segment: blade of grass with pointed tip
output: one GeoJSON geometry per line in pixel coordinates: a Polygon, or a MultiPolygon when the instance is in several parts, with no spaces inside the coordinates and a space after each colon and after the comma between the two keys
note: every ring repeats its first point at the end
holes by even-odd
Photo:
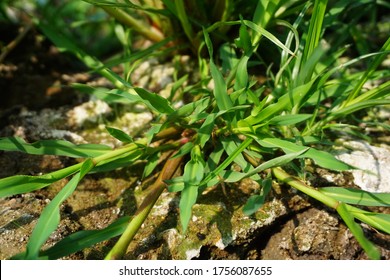
{"type": "Polygon", "coordinates": [[[243,20],[243,23],[250,28],[265,37],[277,46],[282,49],[286,52],[293,56],[295,56],[295,54],[288,48],[275,36],[271,33],[266,30],[262,27],[252,22],[247,20],[243,20]]]}
{"type": "Polygon", "coordinates": [[[174,112],[175,111],[171,106],[168,100],[158,94],[152,93],[142,88],[134,88],[134,89],[141,98],[145,101],[149,103],[152,108],[156,111],[163,114],[169,114],[174,112]]]}
{"type": "MultiPolygon", "coordinates": [[[[329,153],[324,151],[320,151],[313,148],[309,148],[310,149],[301,156],[302,157],[311,158],[320,166],[328,169],[341,171],[354,169],[355,168],[337,159],[329,153]]],[[[298,145],[294,143],[285,140],[274,138],[266,138],[262,139],[255,139],[259,144],[264,147],[277,147],[282,149],[285,153],[298,152],[308,148],[306,147],[298,145]]]]}
{"type": "Polygon", "coordinates": [[[224,181],[229,182],[236,182],[241,180],[252,176],[267,169],[274,168],[272,167],[282,166],[303,155],[307,152],[309,148],[307,148],[297,152],[289,153],[285,155],[274,158],[263,163],[252,170],[246,173],[230,171],[225,173],[226,175],[226,179],[223,174],[222,177],[224,177],[224,181]]]}
{"type": "MultiPolygon", "coordinates": [[[[109,88],[97,87],[92,87],[88,85],[76,83],[72,83],[72,87],[82,93],[92,95],[96,97],[98,99],[104,101],[109,104],[131,104],[135,102],[137,102],[128,99],[119,94],[112,94],[112,93],[109,88]]],[[[139,101],[139,99],[136,100],[139,101]]]]}
{"type": "Polygon", "coordinates": [[[60,207],[64,200],[66,200],[73,192],[76,188],[81,179],[92,169],[94,165],[91,159],[89,159],[84,162],[80,170],[63,188],[55,197],[45,208],[40,216],[36,225],[30,237],[26,250],[26,259],[38,259],[39,255],[39,251],[41,247],[46,241],[49,237],[52,232],[56,229],[60,221],[60,207]]]}
{"type": "Polygon", "coordinates": [[[144,169],[143,173],[142,178],[145,178],[149,176],[157,166],[158,165],[161,154],[159,153],[153,153],[147,158],[147,162],[144,169]]]}
{"type": "Polygon", "coordinates": [[[354,204],[364,206],[381,206],[390,207],[390,193],[373,193],[362,190],[356,189],[336,187],[326,187],[318,189],[319,191],[340,201],[350,204],[354,204]]]}
{"type": "Polygon", "coordinates": [[[43,188],[49,185],[66,177],[71,175],[79,170],[82,164],[81,163],[56,171],[46,174],[38,176],[18,175],[13,176],[0,179],[0,197],[5,197],[23,193],[29,192],[43,188]]]}
{"type": "Polygon", "coordinates": [[[367,211],[361,209],[350,205],[346,205],[348,209],[349,212],[353,214],[355,218],[371,226],[388,234],[390,234],[390,214],[379,213],[375,213],[367,211]]]}
{"type": "Polygon", "coordinates": [[[204,176],[204,163],[202,158],[201,160],[201,152],[199,146],[195,146],[191,153],[191,160],[185,165],[183,174],[184,188],[181,192],[180,203],[179,202],[180,214],[180,219],[183,231],[186,232],[188,224],[190,220],[192,213],[192,207],[195,203],[198,196],[198,192],[199,184],[202,180],[204,176]]]}
{"type": "Polygon", "coordinates": [[[218,108],[221,110],[227,110],[234,106],[227,92],[227,86],[224,79],[222,75],[216,66],[213,61],[213,48],[212,43],[208,34],[204,29],[204,31],[205,42],[209,51],[210,59],[210,67],[211,75],[214,81],[214,96],[217,103],[218,108]]]}
{"type": "Polygon", "coordinates": [[[206,118],[204,122],[198,131],[197,141],[198,141],[201,147],[203,147],[209,139],[210,138],[214,127],[214,123],[216,116],[216,114],[209,114],[206,118]]]}
{"type": "MultiPolygon", "coordinates": [[[[302,58],[301,65],[301,69],[303,69],[308,61],[311,57],[318,45],[323,32],[322,27],[324,19],[326,9],[328,0],[316,0],[314,4],[313,10],[305,42],[302,58]]],[[[308,71],[308,75],[306,78],[305,82],[308,82],[311,78],[311,72],[314,68],[313,64],[310,71],[308,71]]]]}
{"type": "Polygon", "coordinates": [[[96,230],[91,230],[79,231],[68,236],[64,238],[53,246],[48,249],[43,251],[39,254],[39,258],[52,259],[58,259],[69,255],[90,247],[98,243],[109,239],[117,236],[123,233],[129,221],[130,217],[125,216],[119,218],[112,223],[104,229],[96,230]]]}
{"type": "Polygon", "coordinates": [[[380,258],[380,253],[378,249],[376,248],[374,244],[365,237],[362,229],[354,220],[354,219],[353,215],[349,212],[347,207],[346,206],[343,202],[340,202],[336,210],[344,221],[355,237],[359,243],[365,251],[370,259],[375,259],[375,260],[380,258]]]}
{"type": "Polygon", "coordinates": [[[108,131],[110,135],[122,142],[125,143],[129,143],[133,142],[133,138],[129,135],[123,131],[119,129],[112,127],[106,126],[106,130],[108,131]]]}
{"type": "Polygon", "coordinates": [[[83,144],[77,145],[67,141],[61,140],[45,140],[37,141],[33,143],[26,143],[22,138],[18,137],[8,137],[6,138],[0,138],[0,150],[9,151],[17,151],[37,155],[53,155],[73,157],[79,158],[80,157],[93,157],[101,155],[112,149],[108,146],[100,144],[83,144]]]}
{"type": "Polygon", "coordinates": [[[309,119],[312,115],[313,114],[296,114],[292,115],[284,115],[273,117],[269,122],[269,124],[274,125],[284,126],[293,125],[304,121],[309,119]]]}

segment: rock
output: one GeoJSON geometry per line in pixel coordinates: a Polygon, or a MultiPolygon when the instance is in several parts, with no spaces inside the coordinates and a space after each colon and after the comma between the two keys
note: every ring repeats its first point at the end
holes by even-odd
{"type": "Polygon", "coordinates": [[[365,191],[374,192],[385,192],[390,193],[390,146],[383,144],[379,147],[373,146],[365,142],[359,141],[345,141],[342,146],[349,150],[340,151],[336,157],[340,160],[358,168],[358,169],[351,171],[353,175],[355,184],[365,191]]]}

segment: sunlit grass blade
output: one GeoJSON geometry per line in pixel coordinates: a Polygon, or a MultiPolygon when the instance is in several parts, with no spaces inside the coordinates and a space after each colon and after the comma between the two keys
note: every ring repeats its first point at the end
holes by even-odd
{"type": "Polygon", "coordinates": [[[147,158],[147,162],[144,169],[143,173],[142,178],[145,178],[150,175],[157,166],[158,165],[161,154],[159,153],[153,153],[147,158]]]}
{"type": "Polygon", "coordinates": [[[121,130],[113,127],[106,126],[106,130],[108,131],[110,135],[122,142],[125,143],[130,143],[134,141],[132,137],[128,134],[121,130]]]}
{"type": "Polygon", "coordinates": [[[390,214],[379,213],[375,213],[363,210],[359,208],[353,207],[355,206],[346,205],[348,209],[349,212],[353,214],[355,218],[371,226],[388,234],[390,234],[390,214]]]}
{"type": "Polygon", "coordinates": [[[81,168],[82,163],[80,163],[75,165],[56,171],[46,174],[38,176],[18,175],[8,177],[0,179],[0,197],[5,197],[23,193],[29,192],[43,188],[51,184],[77,172],[81,168]]]}
{"type": "Polygon", "coordinates": [[[381,206],[390,207],[390,193],[373,193],[358,189],[345,188],[337,187],[326,187],[324,188],[320,188],[319,191],[340,201],[350,204],[354,204],[364,206],[381,206]]]}
{"type": "Polygon", "coordinates": [[[42,213],[31,235],[28,243],[26,248],[26,259],[38,259],[41,246],[46,242],[50,235],[57,227],[60,221],[60,206],[73,192],[76,188],[81,179],[94,167],[93,161],[89,159],[84,162],[80,170],[63,188],[55,197],[45,208],[42,213]]]}
{"type": "Polygon", "coordinates": [[[293,125],[304,121],[309,119],[312,115],[313,114],[295,114],[293,115],[282,115],[274,117],[269,121],[269,124],[273,125],[284,126],[289,125],[293,125]]]}
{"type": "Polygon", "coordinates": [[[302,150],[297,152],[289,153],[285,155],[274,158],[263,163],[248,172],[244,173],[242,172],[226,171],[222,177],[223,177],[225,182],[236,182],[241,180],[245,178],[251,177],[256,174],[268,169],[280,166],[282,166],[303,155],[310,149],[308,148],[302,150]]]}
{"type": "Polygon", "coordinates": [[[8,137],[6,138],[0,138],[0,150],[9,151],[17,151],[37,155],[53,155],[73,157],[79,158],[80,157],[93,157],[101,155],[113,149],[108,146],[101,144],[83,144],[77,145],[67,141],[61,140],[45,140],[37,141],[33,143],[26,143],[22,138],[18,137],[8,137]]]}
{"type": "MultiPolygon", "coordinates": [[[[301,63],[301,70],[304,67],[314,52],[318,45],[323,31],[322,27],[324,19],[326,8],[328,1],[326,0],[316,0],[314,4],[313,10],[305,42],[301,63]]],[[[311,79],[311,74],[309,70],[307,77],[305,81],[306,82],[311,79]]],[[[313,69],[314,64],[311,68],[313,69]]]]}
{"type": "Polygon", "coordinates": [[[275,115],[285,110],[290,110],[294,106],[301,103],[301,102],[304,97],[306,99],[310,97],[310,94],[314,94],[314,91],[311,90],[316,79],[312,79],[307,83],[299,86],[293,89],[291,93],[286,93],[281,96],[276,103],[272,103],[263,109],[255,113],[257,114],[252,114],[243,120],[238,122],[238,126],[247,126],[248,124],[253,125],[261,125],[275,115]]]}
{"type": "MultiPolygon", "coordinates": [[[[300,157],[312,158],[319,166],[333,170],[338,170],[338,171],[355,169],[353,167],[337,159],[329,153],[324,151],[320,151],[313,148],[311,148],[300,157]]],[[[298,152],[307,149],[307,147],[298,145],[289,141],[276,138],[266,138],[262,139],[255,139],[261,146],[273,148],[277,147],[282,149],[285,153],[298,152]]]]}
{"type": "Polygon", "coordinates": [[[180,203],[179,202],[180,214],[180,219],[183,231],[186,232],[188,224],[190,220],[192,213],[192,207],[195,203],[198,196],[198,192],[199,184],[203,178],[204,174],[204,163],[202,158],[201,160],[201,152],[199,146],[195,146],[191,153],[191,160],[185,165],[183,174],[184,188],[181,192],[180,203]]]}
{"type": "Polygon", "coordinates": [[[159,113],[165,114],[169,114],[174,112],[174,110],[171,106],[168,100],[158,94],[152,93],[142,88],[134,88],[134,89],[137,93],[144,101],[146,103],[150,104],[149,106],[159,113]]]}
{"type": "Polygon", "coordinates": [[[365,251],[370,259],[375,259],[375,260],[380,258],[380,253],[379,251],[372,242],[367,239],[364,235],[362,228],[354,221],[354,217],[353,216],[348,210],[346,206],[343,202],[340,202],[336,210],[339,214],[353,234],[359,243],[365,251]]]}
{"type": "MultiPolygon", "coordinates": [[[[235,136],[231,136],[224,138],[221,142],[224,149],[228,156],[229,155],[236,153],[235,152],[238,148],[238,143],[241,141],[235,136]]],[[[234,160],[235,163],[239,165],[243,172],[248,172],[252,170],[253,170],[253,166],[245,159],[242,153],[238,154],[237,154],[234,160]]],[[[254,172],[253,175],[255,174],[254,172]]]]}
{"type": "Polygon", "coordinates": [[[161,96],[150,92],[142,88],[132,88],[127,91],[117,89],[111,90],[106,93],[107,98],[122,100],[122,97],[126,99],[131,103],[141,103],[148,107],[152,111],[165,114],[166,113],[170,114],[174,112],[174,110],[171,106],[168,100],[161,96]]]}
{"type": "Polygon", "coordinates": [[[104,229],[96,230],[91,230],[79,231],[72,234],[64,238],[53,246],[46,250],[40,252],[39,257],[41,259],[58,259],[72,254],[94,245],[105,240],[115,237],[123,233],[129,221],[130,217],[125,216],[119,218],[112,223],[104,229]]]}
{"type": "MultiPolygon", "coordinates": [[[[83,166],[84,162],[82,162],[44,175],[36,176],[17,175],[1,179],[0,180],[0,197],[23,193],[43,188],[78,171],[83,166]]],[[[93,160],[96,165],[91,171],[98,172],[105,170],[111,170],[115,168],[130,164],[134,160],[140,157],[143,153],[143,149],[147,139],[142,139],[115,150],[110,150],[105,153],[93,158],[93,160]]]]}
{"type": "Polygon", "coordinates": [[[385,98],[387,98],[390,96],[390,81],[388,81],[360,95],[346,105],[345,105],[340,108],[336,108],[330,115],[347,115],[362,109],[367,108],[374,106],[389,104],[390,100],[385,98]]]}
{"type": "Polygon", "coordinates": [[[277,46],[286,52],[293,56],[295,56],[295,54],[281,42],[278,38],[268,31],[252,22],[247,20],[243,20],[243,23],[250,28],[265,37],[277,46]]]}
{"type": "Polygon", "coordinates": [[[221,73],[216,66],[213,61],[213,48],[212,43],[208,34],[204,29],[204,32],[205,42],[209,51],[210,59],[210,67],[211,75],[214,81],[214,96],[217,103],[218,108],[221,110],[226,110],[230,109],[233,105],[233,104],[227,92],[227,86],[225,81],[221,73]]]}

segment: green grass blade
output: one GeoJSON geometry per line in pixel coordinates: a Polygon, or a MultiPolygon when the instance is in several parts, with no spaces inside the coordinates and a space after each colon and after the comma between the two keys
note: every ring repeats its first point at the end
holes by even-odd
{"type": "Polygon", "coordinates": [[[211,75],[214,81],[214,96],[217,103],[218,108],[221,110],[227,110],[234,106],[227,92],[227,86],[225,81],[221,73],[216,66],[213,61],[213,48],[212,43],[208,34],[204,29],[204,31],[205,42],[209,51],[210,59],[210,67],[211,75]]]}
{"type": "MultiPolygon", "coordinates": [[[[327,4],[328,0],[315,0],[312,15],[309,26],[309,28],[305,42],[301,64],[301,68],[303,68],[314,52],[318,45],[322,34],[322,27],[324,19],[327,4]]],[[[308,75],[306,82],[311,78],[311,75],[308,75]]]]}
{"type": "Polygon", "coordinates": [[[282,111],[291,109],[291,107],[295,106],[301,103],[304,98],[306,99],[309,98],[309,95],[315,92],[311,90],[316,79],[312,79],[312,80],[305,84],[301,85],[297,87],[292,90],[291,94],[287,93],[281,96],[276,103],[274,103],[255,113],[252,116],[252,114],[243,120],[238,122],[238,125],[241,126],[254,125],[263,123],[273,116],[281,112],[282,111]]]}
{"type": "Polygon", "coordinates": [[[348,209],[354,216],[354,217],[367,224],[371,226],[388,234],[390,234],[390,214],[378,213],[369,212],[349,205],[346,205],[348,209]]]}
{"type": "Polygon", "coordinates": [[[284,115],[273,117],[269,122],[270,125],[284,126],[293,125],[304,121],[307,120],[312,117],[312,114],[295,114],[293,115],[284,115]]]}
{"type": "Polygon", "coordinates": [[[106,126],[106,130],[108,131],[110,135],[122,142],[125,143],[131,143],[133,142],[133,138],[129,135],[123,131],[119,129],[112,127],[106,126]]]}
{"type": "MultiPolygon", "coordinates": [[[[131,104],[135,102],[137,101],[132,101],[127,98],[126,98],[120,94],[113,94],[111,90],[107,88],[99,87],[92,87],[88,85],[76,83],[74,83],[73,85],[72,83],[72,88],[76,89],[82,93],[92,95],[96,97],[98,99],[104,101],[109,104],[131,104]]],[[[140,98],[136,100],[139,102],[140,98]]]]}
{"type": "Polygon", "coordinates": [[[293,56],[295,56],[295,54],[288,48],[275,36],[271,33],[264,29],[263,27],[259,26],[252,22],[247,20],[243,20],[243,23],[250,28],[265,37],[277,46],[286,52],[293,56]]]}
{"type": "MultiPolygon", "coordinates": [[[[313,148],[311,148],[300,157],[304,157],[313,159],[319,166],[333,170],[341,171],[345,170],[349,170],[353,169],[353,167],[337,159],[329,153],[324,151],[320,151],[313,148]]],[[[271,148],[281,148],[286,154],[294,152],[299,152],[304,150],[308,147],[298,145],[294,143],[285,140],[274,138],[265,138],[261,140],[255,138],[256,140],[261,146],[271,148]]]]}
{"type": "Polygon", "coordinates": [[[191,160],[185,165],[183,174],[184,188],[181,192],[181,196],[179,205],[180,211],[180,219],[183,231],[184,233],[186,230],[192,214],[192,207],[195,203],[197,199],[198,193],[199,184],[202,180],[204,175],[204,163],[202,158],[201,160],[201,152],[199,146],[195,146],[191,153],[191,160]]]}
{"type": "Polygon", "coordinates": [[[231,171],[221,172],[221,177],[223,177],[225,182],[236,182],[241,180],[245,178],[251,177],[256,174],[265,170],[268,169],[275,167],[282,166],[286,164],[299,157],[307,152],[309,148],[307,148],[300,151],[292,153],[289,153],[285,155],[274,158],[265,162],[261,164],[255,168],[250,170],[250,171],[245,173],[241,172],[237,172],[231,171]]]}
{"type": "Polygon", "coordinates": [[[337,206],[337,211],[359,243],[367,254],[370,259],[379,259],[380,257],[380,253],[378,249],[374,246],[374,244],[365,237],[362,229],[354,220],[353,216],[349,211],[345,204],[342,202],[337,206]]]}
{"type": "Polygon", "coordinates": [[[5,197],[23,193],[29,192],[43,188],[49,185],[66,177],[71,175],[79,170],[82,164],[80,163],[57,171],[46,174],[39,176],[17,175],[0,179],[0,197],[5,197]]]}
{"type": "Polygon", "coordinates": [[[390,103],[390,99],[378,99],[376,100],[369,100],[349,105],[332,113],[333,116],[345,116],[366,108],[371,108],[375,106],[385,105],[389,105],[390,103]]]}
{"type": "MultiPolygon", "coordinates": [[[[235,143],[239,143],[240,141],[237,136],[233,135],[222,139],[221,140],[222,145],[228,156],[229,155],[234,154],[237,149],[238,149],[238,145],[235,143]]],[[[234,160],[235,164],[236,162],[244,172],[248,172],[253,169],[252,165],[248,162],[247,162],[241,152],[240,154],[237,154],[234,160]]]]}
{"type": "Polygon", "coordinates": [[[373,193],[362,190],[356,189],[336,187],[326,187],[324,188],[320,188],[319,191],[340,201],[350,204],[354,204],[364,206],[381,206],[390,207],[390,193],[373,193]]]}
{"type": "Polygon", "coordinates": [[[100,230],[90,230],[80,231],[72,234],[66,237],[48,249],[43,251],[39,255],[41,259],[58,259],[69,255],[90,247],[98,243],[109,239],[117,236],[123,233],[129,221],[129,216],[125,216],[117,219],[111,224],[105,228],[100,230]]]}
{"type": "Polygon", "coordinates": [[[61,140],[43,140],[35,142],[30,144],[25,142],[22,138],[16,137],[8,137],[6,138],[0,138],[0,150],[9,151],[17,151],[37,155],[53,155],[73,157],[79,158],[82,157],[93,157],[98,156],[104,154],[108,151],[113,150],[108,146],[100,144],[83,144],[77,145],[67,141],[61,140]]]}
{"type": "Polygon", "coordinates": [[[158,94],[152,93],[142,88],[134,88],[134,89],[137,93],[145,102],[145,103],[149,103],[152,108],[159,113],[164,114],[169,114],[174,112],[175,111],[171,106],[168,100],[158,94]]]}
{"type": "Polygon", "coordinates": [[[66,198],[67,198],[71,195],[84,175],[90,171],[94,166],[92,160],[89,159],[84,162],[79,173],[76,174],[64,187],[56,196],[45,208],[42,213],[30,237],[29,241],[27,245],[26,254],[25,259],[38,259],[39,255],[39,251],[41,247],[46,241],[49,237],[52,232],[56,229],[60,221],[60,206],[66,198]]]}
{"type": "Polygon", "coordinates": [[[247,64],[250,58],[249,56],[245,55],[240,59],[237,67],[236,78],[234,85],[234,89],[237,90],[247,88],[249,80],[247,68],[247,64]]]}

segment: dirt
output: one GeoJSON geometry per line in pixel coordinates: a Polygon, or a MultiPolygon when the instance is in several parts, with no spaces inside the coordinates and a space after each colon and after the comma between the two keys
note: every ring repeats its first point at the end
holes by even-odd
{"type": "MultiPolygon", "coordinates": [[[[194,213],[200,213],[189,228],[199,225],[194,235],[200,245],[198,250],[186,252],[188,258],[195,259],[367,259],[366,255],[337,214],[302,195],[275,183],[268,202],[268,207],[279,205],[279,214],[260,226],[255,226],[241,235],[232,234],[234,227],[240,227],[231,219],[243,204],[246,197],[257,188],[250,181],[237,186],[217,187],[201,198],[194,213]],[[211,219],[210,224],[202,222],[203,205],[214,205],[219,218],[211,219]],[[211,235],[216,229],[220,234],[218,243],[211,235]],[[231,232],[220,232],[224,222],[231,232]]],[[[37,132],[43,127],[32,121],[36,116],[51,116],[51,128],[69,132],[69,137],[80,132],[66,122],[67,112],[89,100],[68,86],[73,82],[90,82],[97,78],[85,73],[85,69],[72,57],[60,53],[36,31],[32,30],[10,54],[0,66],[0,84],[2,95],[0,107],[0,137],[18,135],[31,142],[43,136],[37,132]]],[[[140,179],[144,163],[135,166],[107,173],[88,175],[73,194],[61,207],[61,224],[43,247],[48,248],[67,235],[80,230],[104,228],[121,216],[134,214],[140,201],[138,195],[142,190],[140,179]]],[[[42,210],[66,183],[64,179],[42,190],[0,199],[0,259],[6,259],[23,251],[42,210]]],[[[176,194],[165,193],[158,203],[159,207],[141,229],[126,257],[130,259],[174,259],[175,244],[185,239],[177,228],[178,222],[178,200],[176,194]]],[[[0,151],[0,178],[18,174],[36,175],[49,172],[75,163],[74,159],[52,156],[36,156],[0,151]]],[[[66,258],[70,259],[102,259],[115,240],[109,240],[66,258]]],[[[390,259],[390,237],[364,225],[365,234],[380,248],[383,259],[390,259]]],[[[323,184],[326,171],[318,169],[310,180],[316,186],[323,184]]],[[[343,185],[354,186],[350,173],[336,174],[343,185]]],[[[263,216],[260,210],[257,219],[270,218],[266,208],[263,216]]],[[[1,39],[6,42],[16,36],[16,31],[1,39]]],[[[53,137],[45,134],[47,138],[53,137]]]]}

